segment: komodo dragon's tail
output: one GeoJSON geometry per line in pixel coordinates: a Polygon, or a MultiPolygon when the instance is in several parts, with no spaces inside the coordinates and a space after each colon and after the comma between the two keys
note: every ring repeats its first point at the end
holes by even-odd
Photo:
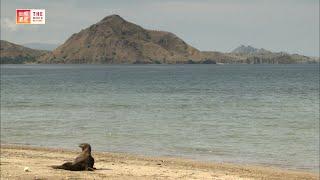
{"type": "Polygon", "coordinates": [[[61,165],[59,165],[49,166],[55,169],[61,169],[75,171],[76,170],[72,162],[67,162],[61,165]]]}

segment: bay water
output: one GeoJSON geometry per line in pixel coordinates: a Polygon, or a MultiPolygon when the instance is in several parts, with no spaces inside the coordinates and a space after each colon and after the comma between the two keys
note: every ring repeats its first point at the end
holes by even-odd
{"type": "Polygon", "coordinates": [[[300,64],[298,65],[1,65],[1,143],[20,144],[76,149],[78,143],[86,142],[92,145],[94,151],[102,151],[123,152],[153,156],[170,156],[188,158],[204,161],[262,165],[319,172],[319,66],[314,64],[300,64]]]}

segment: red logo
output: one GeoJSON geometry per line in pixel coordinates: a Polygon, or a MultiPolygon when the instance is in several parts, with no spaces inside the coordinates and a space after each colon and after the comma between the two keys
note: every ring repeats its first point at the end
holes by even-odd
{"type": "Polygon", "coordinates": [[[31,22],[31,10],[29,9],[17,9],[16,12],[16,24],[30,24],[31,22]]]}

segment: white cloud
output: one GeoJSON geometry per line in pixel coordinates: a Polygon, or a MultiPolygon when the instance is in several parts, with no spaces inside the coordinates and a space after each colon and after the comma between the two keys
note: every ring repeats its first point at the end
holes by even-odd
{"type": "Polygon", "coordinates": [[[18,26],[15,21],[14,19],[6,18],[2,18],[1,21],[1,27],[2,27],[6,30],[12,31],[16,31],[18,30],[18,26]]]}

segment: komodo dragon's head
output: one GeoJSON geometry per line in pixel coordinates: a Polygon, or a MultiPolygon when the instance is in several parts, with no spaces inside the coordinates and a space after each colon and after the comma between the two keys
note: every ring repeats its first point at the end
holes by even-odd
{"type": "Polygon", "coordinates": [[[83,143],[78,146],[83,149],[82,150],[82,151],[86,151],[91,152],[91,148],[90,144],[87,143],[83,143]]]}

